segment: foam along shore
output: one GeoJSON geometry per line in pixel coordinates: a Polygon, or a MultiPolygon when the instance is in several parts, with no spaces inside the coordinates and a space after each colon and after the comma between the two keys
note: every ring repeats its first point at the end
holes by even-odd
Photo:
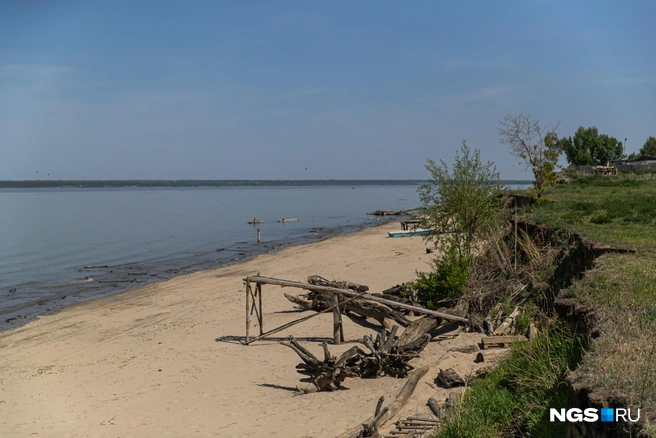
{"type": "MultiPolygon", "coordinates": [[[[258,274],[299,281],[314,274],[330,279],[344,279],[368,285],[373,293],[414,278],[416,270],[428,270],[430,258],[423,238],[389,239],[386,233],[401,228],[397,222],[314,243],[286,248],[276,253],[262,255],[240,264],[184,275],[124,293],[77,304],[54,315],[43,316],[21,328],[0,333],[0,435],[9,437],[42,436],[214,436],[228,437],[297,436],[333,437],[369,418],[381,394],[391,401],[406,381],[389,377],[374,379],[347,379],[342,390],[294,397],[302,376],[295,372],[299,357],[276,341],[292,335],[315,354],[321,354],[320,342],[332,338],[332,314],[324,314],[277,334],[275,338],[244,347],[239,341],[245,334],[245,294],[242,278],[258,274]]],[[[432,366],[399,416],[428,411],[425,404],[429,397],[446,398],[449,390],[436,388],[433,383],[439,368],[475,366],[472,360],[460,353],[447,353],[448,348],[480,342],[480,335],[463,333],[456,337],[445,327],[443,336],[433,340],[412,366],[432,366]]],[[[264,286],[264,329],[276,327],[308,313],[293,308],[279,287],[264,286]]],[[[379,325],[357,318],[344,318],[345,343],[330,348],[334,355],[349,349],[356,340],[379,329],[379,325]]]]}

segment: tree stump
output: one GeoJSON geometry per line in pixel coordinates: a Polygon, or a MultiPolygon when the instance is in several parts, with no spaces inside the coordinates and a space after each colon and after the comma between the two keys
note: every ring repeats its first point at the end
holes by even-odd
{"type": "Polygon", "coordinates": [[[453,368],[449,368],[445,370],[441,369],[437,377],[438,381],[448,388],[460,386],[464,386],[466,384],[464,380],[457,374],[453,368]]]}

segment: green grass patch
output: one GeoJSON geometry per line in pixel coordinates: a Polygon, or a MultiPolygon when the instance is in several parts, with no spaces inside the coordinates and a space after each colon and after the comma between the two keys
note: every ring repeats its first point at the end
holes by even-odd
{"type": "Polygon", "coordinates": [[[566,292],[568,296],[577,297],[585,304],[610,308],[629,305],[656,305],[656,258],[653,253],[633,254],[618,254],[608,253],[596,259],[596,267],[592,270],[588,271],[582,279],[571,286],[566,292]]]}
{"type": "Polygon", "coordinates": [[[594,176],[578,179],[569,184],[560,184],[545,193],[554,202],[532,205],[526,211],[527,218],[536,222],[554,226],[579,233],[603,245],[641,249],[656,249],[656,178],[632,175],[621,175],[617,176],[594,176]]]}

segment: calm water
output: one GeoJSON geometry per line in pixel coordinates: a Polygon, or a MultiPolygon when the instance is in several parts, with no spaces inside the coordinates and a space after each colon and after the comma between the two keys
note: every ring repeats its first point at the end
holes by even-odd
{"type": "Polygon", "coordinates": [[[167,278],[175,274],[233,263],[258,253],[270,251],[285,245],[323,238],[333,234],[352,231],[378,223],[365,213],[378,209],[402,210],[420,206],[415,186],[358,186],[352,187],[303,187],[155,189],[0,189],[0,329],[16,326],[33,314],[53,312],[66,305],[167,278]],[[246,223],[255,217],[264,221],[260,226],[262,243],[256,244],[256,227],[246,223]],[[277,223],[278,219],[299,217],[299,222],[277,223]]]}

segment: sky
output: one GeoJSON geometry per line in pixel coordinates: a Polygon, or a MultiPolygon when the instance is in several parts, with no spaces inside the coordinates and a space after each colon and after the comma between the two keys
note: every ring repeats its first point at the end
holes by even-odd
{"type": "Polygon", "coordinates": [[[0,180],[64,179],[427,179],[426,157],[451,163],[463,140],[495,164],[503,179],[533,179],[498,139],[498,122],[505,114],[531,113],[547,127],[560,122],[558,135],[570,137],[579,126],[597,126],[599,131],[626,141],[626,152],[637,151],[649,136],[656,136],[656,1],[486,1],[248,1],[110,1],[38,0],[26,2],[0,1],[0,180]]]}

